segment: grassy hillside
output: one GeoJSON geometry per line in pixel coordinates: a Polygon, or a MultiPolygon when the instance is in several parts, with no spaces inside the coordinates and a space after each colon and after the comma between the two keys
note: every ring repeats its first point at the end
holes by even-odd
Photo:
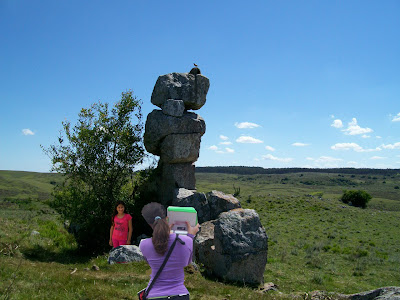
{"type": "MultiPolygon", "coordinates": [[[[292,299],[296,296],[302,299],[306,298],[305,293],[314,290],[325,290],[333,292],[352,293],[392,285],[400,286],[400,231],[399,227],[400,207],[400,178],[396,174],[391,176],[359,174],[293,173],[277,175],[246,175],[197,173],[197,187],[199,191],[221,190],[226,193],[232,193],[240,187],[239,199],[244,208],[251,208],[257,211],[269,237],[269,248],[268,261],[264,276],[265,282],[273,282],[278,285],[281,294],[274,292],[263,295],[254,289],[216,282],[202,277],[199,271],[186,270],[186,284],[192,295],[191,299],[292,299]],[[342,204],[339,199],[344,189],[362,189],[370,193],[373,197],[366,210],[342,204]]],[[[106,255],[95,257],[82,257],[77,254],[73,237],[66,232],[58,216],[48,205],[52,188],[61,179],[60,175],[23,172],[0,171],[0,297],[7,299],[136,299],[136,291],[145,286],[151,270],[145,263],[109,266],[106,262],[106,255]],[[99,271],[91,271],[93,263],[100,267],[99,271]]]]}
{"type": "Polygon", "coordinates": [[[400,177],[396,176],[388,177],[381,176],[304,173],[277,175],[242,175],[197,173],[198,190],[205,192],[215,188],[229,194],[240,187],[239,198],[244,208],[252,208],[258,212],[269,237],[269,256],[264,278],[266,282],[272,281],[280,286],[280,290],[286,292],[297,291],[324,290],[348,293],[392,285],[400,285],[400,231],[399,227],[400,213],[400,192],[398,188],[400,177]],[[364,189],[373,196],[366,210],[346,205],[338,201],[344,189],[364,189]]]}

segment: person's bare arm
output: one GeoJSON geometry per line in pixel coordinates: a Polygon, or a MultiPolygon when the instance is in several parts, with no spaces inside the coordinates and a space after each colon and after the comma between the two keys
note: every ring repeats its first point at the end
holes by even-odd
{"type": "Polygon", "coordinates": [[[191,235],[195,236],[199,230],[200,224],[199,226],[199,222],[196,226],[192,227],[191,227],[189,222],[186,222],[187,226],[188,235],[189,234],[193,234],[191,235]]]}
{"type": "Polygon", "coordinates": [[[114,228],[113,224],[110,229],[110,233],[109,244],[111,246],[113,246],[112,239],[113,232],[114,228]]]}
{"type": "Polygon", "coordinates": [[[132,220],[133,219],[129,220],[128,225],[128,236],[127,243],[128,245],[131,244],[132,230],[133,230],[132,227],[132,220]]]}

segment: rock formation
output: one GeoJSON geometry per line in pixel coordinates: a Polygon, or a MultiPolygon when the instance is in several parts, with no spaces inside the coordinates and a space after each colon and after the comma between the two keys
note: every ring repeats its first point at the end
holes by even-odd
{"type": "Polygon", "coordinates": [[[205,132],[205,122],[198,114],[187,111],[200,109],[206,103],[206,97],[209,87],[209,79],[201,74],[181,73],[171,73],[165,75],[159,76],[153,90],[151,101],[154,105],[158,106],[161,110],[154,109],[148,116],[146,121],[144,139],[144,144],[148,152],[161,157],[160,158],[157,169],[159,176],[159,201],[165,205],[171,204],[174,196],[174,192],[175,188],[184,188],[190,190],[195,190],[195,169],[194,162],[198,159],[201,139],[202,136],[205,132]]]}
{"type": "Polygon", "coordinates": [[[254,210],[242,209],[239,201],[234,197],[215,190],[205,194],[196,192],[195,167],[194,162],[198,159],[201,139],[206,129],[205,122],[197,113],[187,111],[200,109],[205,103],[210,81],[200,71],[196,66],[188,73],[172,73],[160,76],[155,84],[151,99],[152,103],[160,108],[152,111],[147,117],[144,138],[144,144],[148,152],[160,157],[156,171],[155,187],[157,187],[158,201],[166,206],[170,205],[179,206],[194,207],[198,214],[198,220],[202,228],[195,239],[195,259],[204,266],[206,273],[230,281],[256,285],[263,282],[263,275],[267,258],[267,236],[258,215],[254,210]]]}

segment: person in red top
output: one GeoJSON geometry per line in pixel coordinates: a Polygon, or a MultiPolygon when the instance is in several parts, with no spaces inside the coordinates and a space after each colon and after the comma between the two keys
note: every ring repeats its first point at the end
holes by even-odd
{"type": "Polygon", "coordinates": [[[110,230],[110,238],[109,242],[110,246],[117,247],[121,245],[127,245],[131,244],[132,228],[132,218],[130,214],[125,213],[125,203],[122,201],[118,201],[115,206],[115,208],[111,219],[112,223],[110,230]]]}

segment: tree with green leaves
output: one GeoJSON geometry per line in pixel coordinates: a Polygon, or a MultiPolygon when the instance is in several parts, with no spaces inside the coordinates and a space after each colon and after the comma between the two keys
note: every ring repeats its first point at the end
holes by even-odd
{"type": "Polygon", "coordinates": [[[111,222],[111,215],[115,202],[119,200],[125,200],[128,209],[133,208],[134,196],[129,183],[134,181],[134,168],[143,161],[145,154],[142,139],[143,126],[141,108],[141,101],[134,97],[132,91],[122,93],[121,98],[110,111],[109,105],[98,102],[94,104],[88,109],[84,108],[80,111],[76,126],[72,127],[69,121],[62,122],[63,128],[56,144],[42,150],[52,159],[52,170],[64,174],[65,178],[64,182],[55,188],[53,206],[64,218],[70,222],[70,227],[76,238],[78,245],[84,250],[92,252],[103,250],[107,247],[111,222]]]}
{"type": "Polygon", "coordinates": [[[348,191],[344,191],[344,192],[341,198],[341,201],[345,203],[351,203],[351,205],[359,207],[366,208],[367,204],[372,198],[370,194],[365,191],[361,190],[350,190],[348,191]]]}

